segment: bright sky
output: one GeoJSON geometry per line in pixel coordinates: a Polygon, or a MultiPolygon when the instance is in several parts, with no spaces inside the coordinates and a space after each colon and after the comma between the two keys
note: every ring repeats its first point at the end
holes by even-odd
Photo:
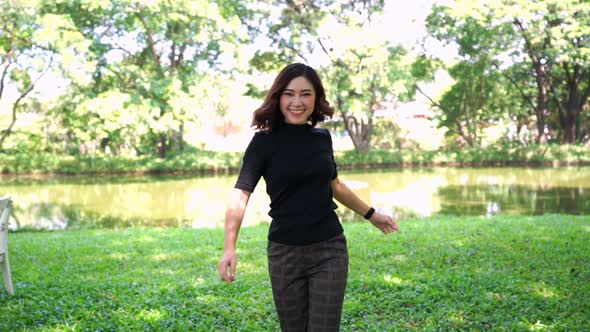
{"type": "Polygon", "coordinates": [[[376,27],[377,30],[384,31],[388,35],[388,39],[394,43],[400,43],[406,45],[413,43],[426,35],[426,31],[424,22],[434,2],[433,0],[415,0],[411,1],[403,0],[387,0],[385,4],[383,19],[377,22],[376,27]]]}
{"type": "MultiPolygon", "coordinates": [[[[411,1],[397,0],[386,0],[385,5],[383,20],[377,24],[376,31],[382,31],[386,34],[388,39],[393,43],[400,43],[406,47],[410,47],[414,46],[416,51],[425,51],[450,62],[457,54],[456,48],[441,43],[431,38],[424,40],[427,34],[425,24],[425,20],[434,4],[448,4],[449,0],[415,0],[411,1]]],[[[434,83],[424,85],[423,90],[435,96],[443,89],[451,83],[449,78],[446,74],[437,78],[434,83]]],[[[421,96],[417,96],[419,102],[428,103],[421,96]]]]}

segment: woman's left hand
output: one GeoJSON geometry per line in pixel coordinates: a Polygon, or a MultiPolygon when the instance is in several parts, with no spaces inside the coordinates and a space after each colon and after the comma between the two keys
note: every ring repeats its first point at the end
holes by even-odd
{"type": "Polygon", "coordinates": [[[387,234],[400,230],[394,218],[388,215],[377,212],[375,212],[369,220],[372,224],[383,232],[383,233],[387,234]]]}

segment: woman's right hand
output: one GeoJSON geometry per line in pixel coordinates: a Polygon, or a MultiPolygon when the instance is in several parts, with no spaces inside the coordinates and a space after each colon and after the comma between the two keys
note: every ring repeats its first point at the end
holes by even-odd
{"type": "Polygon", "coordinates": [[[222,280],[228,283],[235,281],[235,273],[237,261],[236,253],[236,243],[239,231],[244,215],[249,198],[251,193],[241,189],[235,188],[231,193],[225,215],[224,254],[218,265],[219,274],[222,280]]]}
{"type": "Polygon", "coordinates": [[[218,268],[219,274],[222,280],[228,283],[232,283],[235,279],[235,273],[237,262],[237,257],[234,251],[226,251],[218,264],[218,268]],[[229,271],[228,269],[229,266],[229,271]]]}

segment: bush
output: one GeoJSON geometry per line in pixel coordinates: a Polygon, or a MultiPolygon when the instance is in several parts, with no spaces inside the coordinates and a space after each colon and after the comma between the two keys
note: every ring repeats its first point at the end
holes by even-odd
{"type": "MultiPolygon", "coordinates": [[[[224,173],[237,171],[241,165],[242,152],[217,152],[192,149],[182,153],[171,154],[167,159],[160,159],[154,156],[136,157],[128,157],[108,155],[72,156],[61,156],[50,153],[0,153],[0,173],[7,174],[52,173],[61,174],[109,174],[132,173],[224,173]]],[[[500,144],[482,148],[460,148],[431,151],[402,149],[374,149],[364,155],[353,150],[347,151],[335,151],[335,157],[338,165],[345,168],[377,168],[409,166],[460,165],[481,165],[540,164],[565,165],[590,163],[590,147],[574,145],[531,145],[525,146],[509,144],[500,144]]]]}

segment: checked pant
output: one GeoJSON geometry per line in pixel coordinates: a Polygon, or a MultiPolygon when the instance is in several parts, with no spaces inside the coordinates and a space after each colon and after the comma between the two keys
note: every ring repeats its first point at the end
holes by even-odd
{"type": "Polygon", "coordinates": [[[347,242],[343,233],[331,239],[310,245],[298,246],[281,244],[269,241],[268,246],[268,264],[274,300],[282,332],[318,332],[339,331],[341,315],[348,274],[348,257],[347,242]]]}

